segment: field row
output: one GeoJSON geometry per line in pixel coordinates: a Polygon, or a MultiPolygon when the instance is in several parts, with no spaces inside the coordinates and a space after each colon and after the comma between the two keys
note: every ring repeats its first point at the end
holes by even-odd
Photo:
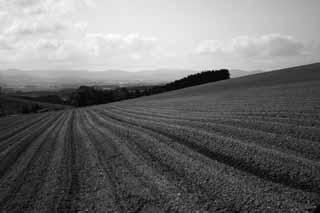
{"type": "Polygon", "coordinates": [[[130,107],[100,106],[67,111],[24,116],[17,119],[5,118],[0,120],[1,129],[0,158],[0,208],[9,212],[30,211],[69,211],[80,210],[105,212],[110,211],[126,212],[155,211],[242,211],[273,209],[298,211],[312,209],[320,200],[320,174],[318,133],[315,126],[301,125],[296,132],[289,133],[294,124],[283,121],[256,119],[225,118],[195,118],[182,117],[172,112],[164,110],[156,113],[156,107],[146,110],[130,107]]]}

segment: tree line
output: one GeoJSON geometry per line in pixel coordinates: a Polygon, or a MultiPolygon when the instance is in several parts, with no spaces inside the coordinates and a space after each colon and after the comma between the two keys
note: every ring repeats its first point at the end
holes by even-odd
{"type": "Polygon", "coordinates": [[[218,71],[212,70],[204,71],[199,73],[193,74],[186,77],[167,84],[164,86],[166,90],[167,91],[179,89],[198,85],[207,83],[212,82],[229,79],[230,77],[229,71],[225,69],[220,69],[222,70],[216,70],[218,71]]]}
{"type": "Polygon", "coordinates": [[[91,86],[81,86],[74,92],[70,95],[69,104],[79,107],[99,104],[103,104],[112,102],[144,96],[165,92],[184,88],[217,81],[225,80],[230,78],[230,72],[226,69],[219,70],[209,70],[187,76],[187,77],[171,82],[164,85],[154,86],[148,86],[140,88],[128,87],[130,88],[120,88],[108,90],[104,90],[97,87],[91,86]]]}

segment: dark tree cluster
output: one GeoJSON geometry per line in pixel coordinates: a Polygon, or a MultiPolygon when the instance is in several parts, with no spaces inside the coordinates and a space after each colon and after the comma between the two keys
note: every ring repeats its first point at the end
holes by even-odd
{"type": "Polygon", "coordinates": [[[205,71],[187,76],[187,77],[180,79],[162,86],[155,86],[151,88],[150,88],[143,92],[144,95],[150,95],[165,92],[184,88],[198,85],[207,83],[212,82],[230,79],[230,74],[228,70],[226,69],[223,69],[219,70],[213,70],[205,71]]]}
{"type": "Polygon", "coordinates": [[[2,103],[0,103],[0,117],[3,116],[7,115],[6,114],[2,103]]]}
{"type": "Polygon", "coordinates": [[[71,94],[70,100],[70,104],[80,107],[84,106],[100,104],[104,104],[106,103],[118,101],[131,98],[135,97],[131,95],[126,88],[119,88],[111,90],[104,90],[94,87],[85,86],[81,86],[81,87],[71,94]]]}
{"type": "Polygon", "coordinates": [[[42,109],[42,108],[39,104],[35,103],[31,104],[26,104],[21,107],[21,113],[27,114],[28,113],[35,113],[42,109]]]}
{"type": "Polygon", "coordinates": [[[186,77],[165,85],[165,90],[169,91],[184,88],[198,85],[207,83],[212,82],[229,79],[230,77],[229,71],[226,69],[222,69],[220,70],[214,70],[204,71],[200,73],[193,74],[186,77]]]}
{"type": "Polygon", "coordinates": [[[22,96],[13,96],[15,97],[24,99],[34,101],[49,103],[60,104],[69,104],[65,101],[61,99],[63,98],[61,98],[57,95],[45,95],[43,96],[34,97],[22,96]]]}

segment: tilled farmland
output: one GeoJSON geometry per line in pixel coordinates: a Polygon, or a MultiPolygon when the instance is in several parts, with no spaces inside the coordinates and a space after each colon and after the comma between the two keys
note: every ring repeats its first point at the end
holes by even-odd
{"type": "Polygon", "coordinates": [[[302,212],[313,211],[320,203],[320,85],[318,80],[305,81],[239,88],[231,88],[226,91],[218,91],[209,84],[175,92],[104,105],[48,113],[9,117],[0,119],[0,209],[4,212],[72,212],[76,211],[99,212],[244,212],[252,211],[281,212],[302,212]],[[207,91],[202,94],[199,90],[207,91]]]}

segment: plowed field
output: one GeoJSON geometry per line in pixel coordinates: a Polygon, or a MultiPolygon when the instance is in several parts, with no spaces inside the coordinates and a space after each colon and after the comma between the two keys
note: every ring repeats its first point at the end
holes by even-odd
{"type": "Polygon", "coordinates": [[[68,212],[77,211],[100,212],[230,212],[237,211],[298,212],[313,211],[320,202],[320,73],[300,67],[306,71],[301,72],[286,70],[225,81],[153,96],[105,105],[39,114],[0,118],[0,208],[2,212],[68,212]],[[299,77],[299,73],[310,76],[307,78],[299,77]]]}

